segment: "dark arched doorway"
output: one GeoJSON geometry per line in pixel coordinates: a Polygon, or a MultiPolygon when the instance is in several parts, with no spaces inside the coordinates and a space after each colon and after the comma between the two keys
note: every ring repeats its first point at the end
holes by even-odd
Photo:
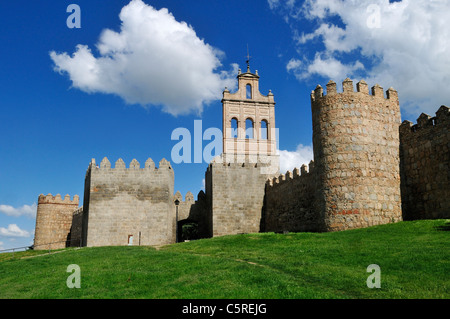
{"type": "Polygon", "coordinates": [[[198,224],[197,222],[191,219],[184,219],[186,220],[182,220],[178,221],[178,241],[181,242],[188,240],[192,240],[199,239],[199,235],[198,224]]]}

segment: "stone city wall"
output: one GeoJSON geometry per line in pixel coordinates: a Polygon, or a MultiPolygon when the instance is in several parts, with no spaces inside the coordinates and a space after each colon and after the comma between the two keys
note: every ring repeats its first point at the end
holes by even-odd
{"type": "MultiPolygon", "coordinates": [[[[68,246],[159,245],[175,243],[177,235],[176,230],[185,223],[198,223],[198,233],[201,238],[264,231],[278,232],[335,231],[372,226],[405,220],[437,218],[450,218],[450,129],[450,112],[448,107],[442,106],[433,117],[422,113],[415,125],[407,120],[402,125],[397,91],[391,88],[385,92],[379,85],[372,86],[370,95],[368,85],[363,81],[357,83],[355,92],[352,80],[346,79],[342,84],[344,92],[338,93],[336,83],[331,80],[326,87],[326,95],[320,84],[311,94],[314,160],[309,166],[279,175],[279,157],[269,152],[253,153],[252,149],[225,148],[224,154],[211,162],[205,174],[205,193],[199,192],[197,201],[189,191],[183,200],[181,193],[174,194],[174,172],[169,162],[163,159],[157,168],[150,158],[145,163],[144,168],[134,159],[128,168],[120,158],[113,169],[106,157],[98,167],[93,159],[86,173],[83,207],[79,208],[79,197],[39,195],[34,245],[36,249],[54,249],[68,246]],[[175,200],[179,199],[177,223],[175,200]]],[[[244,122],[250,110],[239,110],[240,121],[244,122]]],[[[252,120],[258,122],[264,117],[260,114],[252,120]]],[[[273,112],[269,127],[274,124],[273,112]]],[[[226,121],[234,114],[226,114],[226,121]]],[[[228,128],[228,122],[224,122],[224,127],[228,128]]]]}
{"type": "Polygon", "coordinates": [[[402,181],[401,188],[404,220],[450,218],[450,155],[449,151],[450,145],[450,111],[448,107],[442,106],[433,117],[423,113],[417,120],[417,124],[413,125],[410,121],[404,121],[400,128],[401,164],[401,173],[402,181]]]}
{"type": "Polygon", "coordinates": [[[263,215],[264,221],[264,231],[269,232],[304,232],[317,231],[320,227],[319,217],[314,208],[315,183],[314,172],[314,162],[312,160],[308,167],[304,164],[299,171],[298,167],[291,172],[287,171],[286,173],[267,181],[266,184],[263,215]]]}
{"type": "Polygon", "coordinates": [[[151,159],[147,160],[144,168],[140,169],[140,165],[135,159],[131,162],[130,167],[126,168],[125,163],[120,158],[115,164],[115,168],[111,168],[109,160],[105,157],[98,168],[92,160],[87,172],[85,190],[83,221],[83,237],[84,245],[91,246],[124,245],[157,245],[175,243],[175,213],[173,200],[174,180],[174,174],[169,162],[164,159],[160,161],[158,169],[151,159]]]}
{"type": "Polygon", "coordinates": [[[206,193],[207,198],[209,219],[211,222],[210,230],[213,236],[219,236],[232,234],[249,233],[259,232],[261,228],[261,218],[264,201],[265,185],[267,179],[273,177],[270,175],[271,169],[266,169],[270,166],[271,160],[266,163],[254,162],[241,162],[234,160],[229,162],[220,160],[219,162],[214,161],[210,164],[205,175],[206,193]]]}
{"type": "Polygon", "coordinates": [[[68,246],[73,247],[81,247],[82,229],[83,211],[83,207],[80,207],[73,212],[72,217],[72,223],[70,231],[68,238],[68,246]]]}

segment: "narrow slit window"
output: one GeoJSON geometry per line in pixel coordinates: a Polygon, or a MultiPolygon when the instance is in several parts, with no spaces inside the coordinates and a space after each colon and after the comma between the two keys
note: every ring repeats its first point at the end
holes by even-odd
{"type": "Polygon", "coordinates": [[[253,139],[254,134],[253,133],[254,129],[254,125],[253,120],[249,118],[249,119],[246,120],[246,138],[249,139],[253,139]]]}
{"type": "Polygon", "coordinates": [[[246,87],[246,98],[248,99],[252,99],[252,88],[250,84],[247,84],[246,87]]]}

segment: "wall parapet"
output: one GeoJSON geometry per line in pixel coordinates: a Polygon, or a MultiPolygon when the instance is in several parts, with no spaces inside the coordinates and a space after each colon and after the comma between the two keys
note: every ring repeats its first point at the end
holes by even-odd
{"type": "Polygon", "coordinates": [[[353,83],[351,79],[347,78],[342,82],[343,92],[339,93],[337,91],[337,87],[336,82],[330,80],[326,86],[326,95],[322,86],[318,85],[315,90],[311,92],[311,101],[313,102],[327,96],[332,96],[340,94],[349,94],[358,93],[363,94],[369,96],[380,98],[384,98],[388,100],[398,101],[398,93],[394,88],[390,87],[386,92],[386,97],[384,96],[384,92],[382,87],[377,84],[372,87],[369,95],[368,84],[363,80],[359,81],[356,85],[356,91],[354,90],[353,83]]]}
{"type": "Polygon", "coordinates": [[[115,166],[112,167],[111,163],[107,157],[104,157],[100,164],[101,165],[97,165],[95,159],[92,159],[88,169],[96,168],[94,169],[107,170],[152,170],[165,169],[172,170],[171,163],[164,158],[159,162],[159,166],[156,168],[154,161],[150,158],[147,159],[145,163],[143,168],[140,167],[140,163],[135,159],[131,161],[128,168],[127,168],[125,163],[121,157],[115,162],[115,166]]]}
{"type": "Polygon", "coordinates": [[[447,122],[450,122],[450,108],[444,105],[442,105],[436,113],[435,118],[423,112],[417,119],[415,124],[407,120],[403,121],[400,127],[400,131],[402,134],[406,134],[410,132],[414,133],[428,127],[440,126],[447,122]]]}
{"type": "Polygon", "coordinates": [[[298,168],[294,168],[292,172],[288,170],[285,174],[279,174],[281,175],[271,178],[267,179],[266,184],[267,186],[271,187],[288,182],[292,180],[300,178],[304,178],[308,176],[313,173],[314,167],[314,161],[310,161],[309,165],[302,165],[300,169],[298,168]]]}
{"type": "Polygon", "coordinates": [[[79,206],[79,195],[75,195],[73,196],[73,200],[71,200],[71,196],[69,194],[65,195],[64,199],[62,199],[62,195],[58,194],[54,196],[50,193],[46,195],[40,194],[38,198],[38,204],[56,204],[75,205],[79,206]]]}
{"type": "Polygon", "coordinates": [[[79,207],[73,212],[74,217],[76,215],[84,214],[83,213],[83,206],[79,207]]]}

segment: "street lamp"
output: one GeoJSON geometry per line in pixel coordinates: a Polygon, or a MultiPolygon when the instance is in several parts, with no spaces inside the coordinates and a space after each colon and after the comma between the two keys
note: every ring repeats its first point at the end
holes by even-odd
{"type": "Polygon", "coordinates": [[[174,203],[175,203],[176,207],[176,243],[178,243],[178,207],[180,202],[177,198],[174,203]]]}

